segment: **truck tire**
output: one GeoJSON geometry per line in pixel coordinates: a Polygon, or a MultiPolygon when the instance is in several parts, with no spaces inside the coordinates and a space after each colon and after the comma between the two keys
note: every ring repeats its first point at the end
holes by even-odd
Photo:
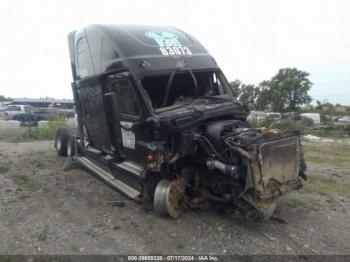
{"type": "Polygon", "coordinates": [[[55,142],[55,147],[58,155],[61,156],[67,156],[67,148],[69,137],[69,135],[66,129],[62,128],[60,128],[57,130],[55,142]]]}
{"type": "Polygon", "coordinates": [[[70,157],[74,156],[75,152],[75,141],[73,137],[69,135],[67,143],[67,147],[66,152],[67,152],[67,156],[70,157]]]}

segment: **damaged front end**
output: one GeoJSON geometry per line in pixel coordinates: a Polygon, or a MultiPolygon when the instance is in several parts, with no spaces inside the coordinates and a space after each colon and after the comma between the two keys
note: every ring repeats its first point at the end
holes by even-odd
{"type": "Polygon", "coordinates": [[[183,207],[195,207],[202,206],[209,201],[213,201],[225,203],[235,203],[244,202],[265,214],[264,217],[271,215],[277,199],[285,193],[303,186],[299,177],[305,177],[304,173],[306,168],[303,158],[299,134],[294,132],[281,132],[277,130],[265,128],[258,129],[249,127],[246,118],[249,112],[231,93],[230,88],[222,73],[218,70],[175,70],[169,75],[154,75],[144,78],[142,82],[148,100],[154,111],[154,115],[148,119],[149,130],[153,130],[155,143],[151,144],[153,161],[148,164],[148,171],[159,174],[158,179],[162,180],[154,190],[154,206],[157,213],[162,215],[167,214],[173,217],[178,216],[183,207]]]}
{"type": "Polygon", "coordinates": [[[245,122],[240,120],[220,120],[210,122],[198,129],[176,135],[178,140],[176,144],[177,152],[175,156],[164,162],[168,175],[172,173],[177,175],[166,178],[175,182],[157,187],[155,196],[159,196],[159,192],[165,192],[164,187],[169,192],[174,191],[176,195],[165,195],[160,199],[171,199],[161,203],[161,212],[159,208],[159,197],[155,201],[155,208],[158,213],[177,217],[182,206],[193,207],[198,207],[209,201],[215,201],[225,203],[238,203],[242,201],[248,202],[251,207],[263,214],[264,218],[271,216],[276,204],[276,200],[287,192],[303,187],[300,177],[305,178],[306,167],[304,162],[299,134],[295,132],[284,133],[274,129],[262,128],[249,128],[245,122]],[[192,152],[185,152],[184,145],[181,141],[186,141],[187,146],[191,144],[192,152]],[[188,142],[190,133],[192,140],[188,142]]]}

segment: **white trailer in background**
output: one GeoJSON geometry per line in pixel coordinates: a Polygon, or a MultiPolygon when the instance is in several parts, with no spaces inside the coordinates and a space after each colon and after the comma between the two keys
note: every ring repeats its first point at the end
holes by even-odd
{"type": "Polygon", "coordinates": [[[266,119],[267,115],[265,112],[261,111],[251,111],[247,118],[248,121],[261,121],[266,119]]]}
{"type": "Polygon", "coordinates": [[[303,113],[302,112],[301,117],[308,118],[312,120],[313,120],[314,124],[316,125],[320,125],[320,114],[318,113],[303,113]]]}

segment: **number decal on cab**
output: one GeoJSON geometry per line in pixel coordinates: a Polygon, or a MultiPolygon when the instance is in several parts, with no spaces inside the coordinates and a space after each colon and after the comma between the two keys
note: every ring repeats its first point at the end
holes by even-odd
{"type": "Polygon", "coordinates": [[[187,55],[192,55],[192,54],[191,50],[187,47],[179,46],[167,46],[165,47],[159,47],[159,49],[164,56],[170,56],[187,55]]]}

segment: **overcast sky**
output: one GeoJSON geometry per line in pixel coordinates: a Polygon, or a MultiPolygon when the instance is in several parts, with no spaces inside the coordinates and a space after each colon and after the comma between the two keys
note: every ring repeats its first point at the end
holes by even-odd
{"type": "Polygon", "coordinates": [[[295,67],[309,72],[314,86],[311,91],[311,95],[315,99],[350,105],[350,1],[292,0],[265,0],[223,1],[219,0],[203,1],[160,1],[107,0],[89,1],[85,0],[69,1],[32,0],[28,1],[2,0],[0,4],[0,27],[1,31],[0,52],[0,94],[13,97],[45,97],[72,98],[70,86],[71,76],[67,43],[67,34],[71,31],[93,23],[169,25],[180,28],[196,37],[212,54],[229,80],[239,79],[245,83],[256,84],[263,80],[270,79],[281,67],[295,67]]]}

